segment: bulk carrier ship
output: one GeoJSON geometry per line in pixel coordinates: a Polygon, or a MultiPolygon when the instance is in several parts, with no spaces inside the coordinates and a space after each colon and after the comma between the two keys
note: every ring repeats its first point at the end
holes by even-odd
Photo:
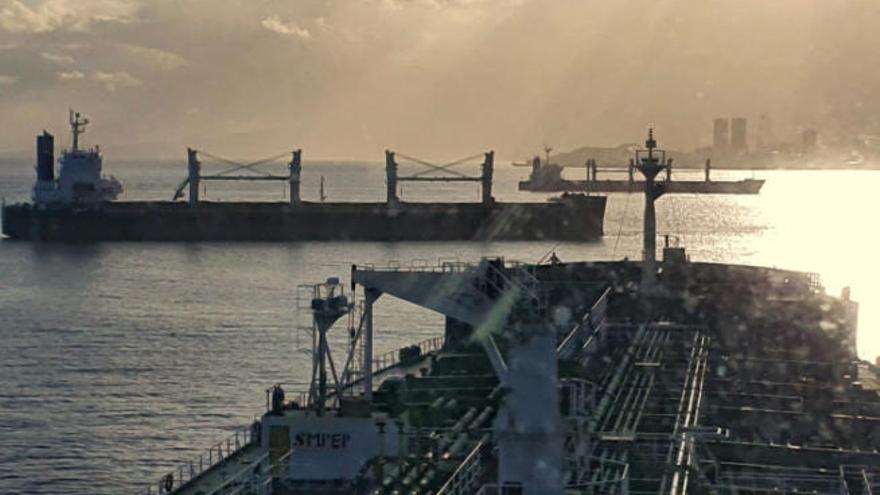
{"type": "Polygon", "coordinates": [[[816,275],[769,268],[690,261],[683,248],[664,247],[662,260],[656,260],[654,203],[663,193],[654,179],[664,169],[651,136],[636,166],[645,177],[644,260],[524,265],[489,258],[473,264],[449,263],[418,269],[352,267],[350,289],[335,278],[309,288],[305,306],[312,314],[312,380],[306,391],[279,383],[266,390],[266,411],[259,420],[144,488],[146,494],[355,494],[510,495],[744,493],[875,494],[880,487],[880,390],[876,367],[859,360],[856,351],[857,305],[845,290],[841,297],[827,296],[816,275]],[[381,356],[372,353],[384,330],[373,328],[374,305],[392,296],[444,315],[445,335],[381,356]],[[335,361],[327,336],[346,321],[349,343],[335,361]]]}
{"type": "MultiPolygon", "coordinates": [[[[626,168],[620,167],[598,167],[596,160],[590,159],[585,164],[586,180],[565,179],[562,174],[563,166],[550,162],[549,150],[546,160],[542,161],[538,156],[533,158],[529,178],[519,182],[518,187],[522,191],[545,192],[571,191],[613,193],[637,193],[644,190],[644,183],[636,178],[636,164],[631,160],[626,168]],[[618,174],[626,171],[627,179],[599,179],[599,171],[618,174]]],[[[758,194],[766,181],[761,179],[721,180],[711,180],[712,165],[711,160],[707,159],[703,168],[704,180],[689,180],[673,179],[673,171],[672,158],[660,157],[665,166],[665,179],[662,183],[665,193],[714,194],[758,194]]]]}
{"type": "MultiPolygon", "coordinates": [[[[53,136],[45,132],[37,138],[37,179],[32,196],[33,202],[3,206],[2,233],[9,238],[38,241],[396,241],[547,240],[590,241],[602,237],[606,197],[569,193],[544,203],[497,203],[492,195],[494,152],[482,153],[481,176],[472,177],[461,174],[430,176],[420,172],[409,176],[399,176],[396,153],[386,150],[387,199],[383,203],[327,202],[305,202],[300,197],[301,150],[293,151],[288,175],[202,175],[198,151],[188,150],[188,177],[175,192],[173,201],[115,201],[123,188],[117,179],[102,177],[102,157],[99,148],[81,149],[78,140],[89,122],[71,111],[72,149],[62,151],[57,179],[55,175],[53,136]],[[209,180],[269,180],[289,183],[289,202],[208,202],[199,199],[200,185],[209,180]],[[397,185],[406,181],[430,182],[445,181],[480,183],[483,197],[479,203],[421,203],[400,201],[397,185]],[[188,202],[176,201],[188,187],[188,202]]],[[[421,161],[432,172],[449,172],[450,164],[440,166],[421,161]]],[[[252,165],[242,165],[233,170],[246,169],[252,165]]]]}

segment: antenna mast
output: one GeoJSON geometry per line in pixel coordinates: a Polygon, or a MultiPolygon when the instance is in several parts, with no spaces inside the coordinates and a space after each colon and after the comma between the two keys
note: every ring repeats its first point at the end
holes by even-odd
{"type": "Polygon", "coordinates": [[[85,126],[89,123],[88,119],[80,117],[80,113],[70,109],[70,116],[69,120],[72,131],[72,150],[75,151],[79,150],[78,143],[79,135],[85,133],[85,126]]]}
{"type": "Polygon", "coordinates": [[[649,129],[648,137],[645,150],[637,150],[634,167],[645,176],[645,205],[643,239],[642,289],[647,292],[653,289],[656,281],[656,233],[655,202],[664,192],[663,185],[655,183],[655,177],[669,166],[665,151],[657,149],[657,143],[653,135],[653,129],[649,129]],[[660,157],[655,155],[659,153],[660,157]]]}
{"type": "Polygon", "coordinates": [[[546,145],[544,146],[545,158],[545,164],[548,165],[550,164],[550,153],[551,153],[553,149],[551,146],[546,145]]]}

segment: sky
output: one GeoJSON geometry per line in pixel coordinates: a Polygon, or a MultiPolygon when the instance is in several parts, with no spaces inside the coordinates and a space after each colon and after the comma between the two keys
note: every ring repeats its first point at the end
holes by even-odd
{"type": "Polygon", "coordinates": [[[617,0],[253,0],[237,2],[212,0],[0,0],[0,152],[32,154],[33,136],[45,127],[66,141],[67,108],[77,108],[93,122],[84,140],[101,145],[114,158],[184,158],[187,145],[223,156],[257,159],[301,147],[308,158],[381,160],[385,148],[428,159],[453,159],[493,148],[501,157],[522,158],[551,143],[558,151],[585,145],[609,146],[641,140],[648,126],[654,126],[662,145],[684,150],[711,142],[711,118],[742,116],[756,124],[761,114],[769,116],[775,136],[795,135],[804,128],[816,128],[827,144],[854,136],[880,135],[880,67],[875,62],[880,49],[880,3],[875,0],[617,0]]]}

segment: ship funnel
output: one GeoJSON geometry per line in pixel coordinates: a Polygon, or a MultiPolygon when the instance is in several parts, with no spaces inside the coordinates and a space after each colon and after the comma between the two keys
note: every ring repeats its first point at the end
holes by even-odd
{"type": "Polygon", "coordinates": [[[50,182],[54,180],[54,136],[44,130],[42,134],[37,136],[36,141],[37,169],[37,180],[41,182],[50,182]]]}

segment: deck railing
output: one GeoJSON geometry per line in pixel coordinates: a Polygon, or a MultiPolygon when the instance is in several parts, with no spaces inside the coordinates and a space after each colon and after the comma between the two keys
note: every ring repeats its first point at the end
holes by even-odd
{"type": "MultiPolygon", "coordinates": [[[[575,483],[571,483],[564,486],[564,493],[572,495],[593,495],[597,493],[616,495],[629,495],[629,483],[630,479],[629,464],[621,463],[621,470],[609,479],[575,483]]],[[[475,492],[478,495],[502,495],[506,493],[513,493],[517,489],[522,489],[522,485],[515,485],[503,486],[496,483],[488,483],[482,485],[479,490],[475,492]]]]}
{"type": "Polygon", "coordinates": [[[473,493],[484,471],[482,460],[483,449],[485,444],[481,441],[476,445],[465,459],[461,462],[456,470],[443,486],[438,490],[437,495],[461,495],[473,493]]]}
{"type": "Polygon", "coordinates": [[[421,259],[412,260],[409,264],[402,264],[396,261],[390,261],[383,265],[377,265],[369,263],[356,265],[356,269],[362,271],[383,271],[406,272],[445,272],[460,273],[476,267],[478,263],[460,261],[456,259],[450,259],[440,258],[436,263],[421,259]]]}
{"type": "MultiPolygon", "coordinates": [[[[401,349],[397,349],[385,353],[373,360],[373,373],[384,371],[400,364],[400,353],[401,349]]],[[[442,347],[445,341],[444,336],[437,336],[420,342],[416,344],[420,350],[420,356],[422,357],[430,353],[439,351],[442,347]]]]}
{"type": "Polygon", "coordinates": [[[181,464],[175,469],[162,476],[156,485],[149,485],[142,493],[146,495],[162,495],[170,493],[183,487],[203,474],[221,462],[256,440],[254,424],[241,427],[224,440],[213,445],[204,452],[196,459],[185,464],[181,464]]]}
{"type": "Polygon", "coordinates": [[[861,472],[863,485],[864,485],[864,493],[867,495],[873,495],[877,485],[878,477],[876,474],[869,474],[867,470],[863,469],[861,472]]]}
{"type": "MultiPolygon", "coordinates": [[[[141,493],[145,495],[162,495],[170,493],[181,488],[242,448],[255,440],[253,425],[248,425],[237,430],[228,438],[214,445],[208,449],[195,460],[182,465],[162,476],[157,484],[148,486],[141,493]]],[[[392,368],[401,364],[399,348],[385,353],[378,358],[373,360],[373,372],[378,373],[392,368]]],[[[430,353],[439,351],[444,344],[445,340],[444,336],[438,336],[413,344],[419,347],[421,358],[430,353]]],[[[286,399],[294,398],[301,407],[306,407],[308,403],[309,391],[299,391],[291,392],[285,391],[286,399]]],[[[271,397],[273,386],[266,390],[267,412],[271,410],[271,397]]],[[[344,388],[348,389],[360,382],[360,378],[345,385],[344,388]]],[[[288,383],[278,383],[277,385],[291,385],[288,383]]]]}
{"type": "Polygon", "coordinates": [[[260,487],[264,489],[269,488],[266,483],[266,479],[271,479],[272,469],[268,465],[269,453],[267,452],[255,460],[226,478],[206,495],[236,495],[243,492],[252,493],[261,493],[260,487]]]}
{"type": "MultiPolygon", "coordinates": [[[[456,258],[439,258],[435,263],[433,260],[421,259],[416,259],[412,260],[408,263],[401,263],[392,259],[383,265],[378,265],[371,263],[356,265],[356,269],[362,271],[419,272],[452,273],[459,273],[474,269],[481,266],[482,260],[478,262],[470,261],[461,261],[456,258]]],[[[505,260],[505,268],[515,271],[527,270],[531,274],[535,267],[535,263],[526,263],[516,260],[505,260]]],[[[484,260],[491,259],[487,257],[482,259],[484,260]]]]}
{"type": "MultiPolygon", "coordinates": [[[[306,386],[302,383],[280,382],[265,390],[266,398],[266,412],[271,411],[271,397],[274,386],[283,386],[285,394],[285,403],[295,402],[301,407],[307,407],[309,403],[309,390],[289,390],[298,387],[306,386]]],[[[401,364],[400,357],[400,349],[394,349],[381,355],[373,360],[373,374],[389,370],[401,364]]],[[[414,345],[420,348],[420,359],[428,354],[439,351],[445,343],[445,336],[437,336],[421,341],[414,345]]],[[[362,382],[362,378],[359,373],[356,378],[343,385],[343,393],[355,392],[355,386],[362,382]]],[[[327,393],[331,398],[335,393],[335,388],[330,388],[327,393]]]]}
{"type": "Polygon", "coordinates": [[[573,327],[557,348],[557,356],[564,358],[568,358],[575,349],[577,344],[581,343],[581,337],[586,334],[591,334],[602,322],[606,317],[608,302],[611,292],[610,286],[603,293],[580,322],[573,327]]]}

